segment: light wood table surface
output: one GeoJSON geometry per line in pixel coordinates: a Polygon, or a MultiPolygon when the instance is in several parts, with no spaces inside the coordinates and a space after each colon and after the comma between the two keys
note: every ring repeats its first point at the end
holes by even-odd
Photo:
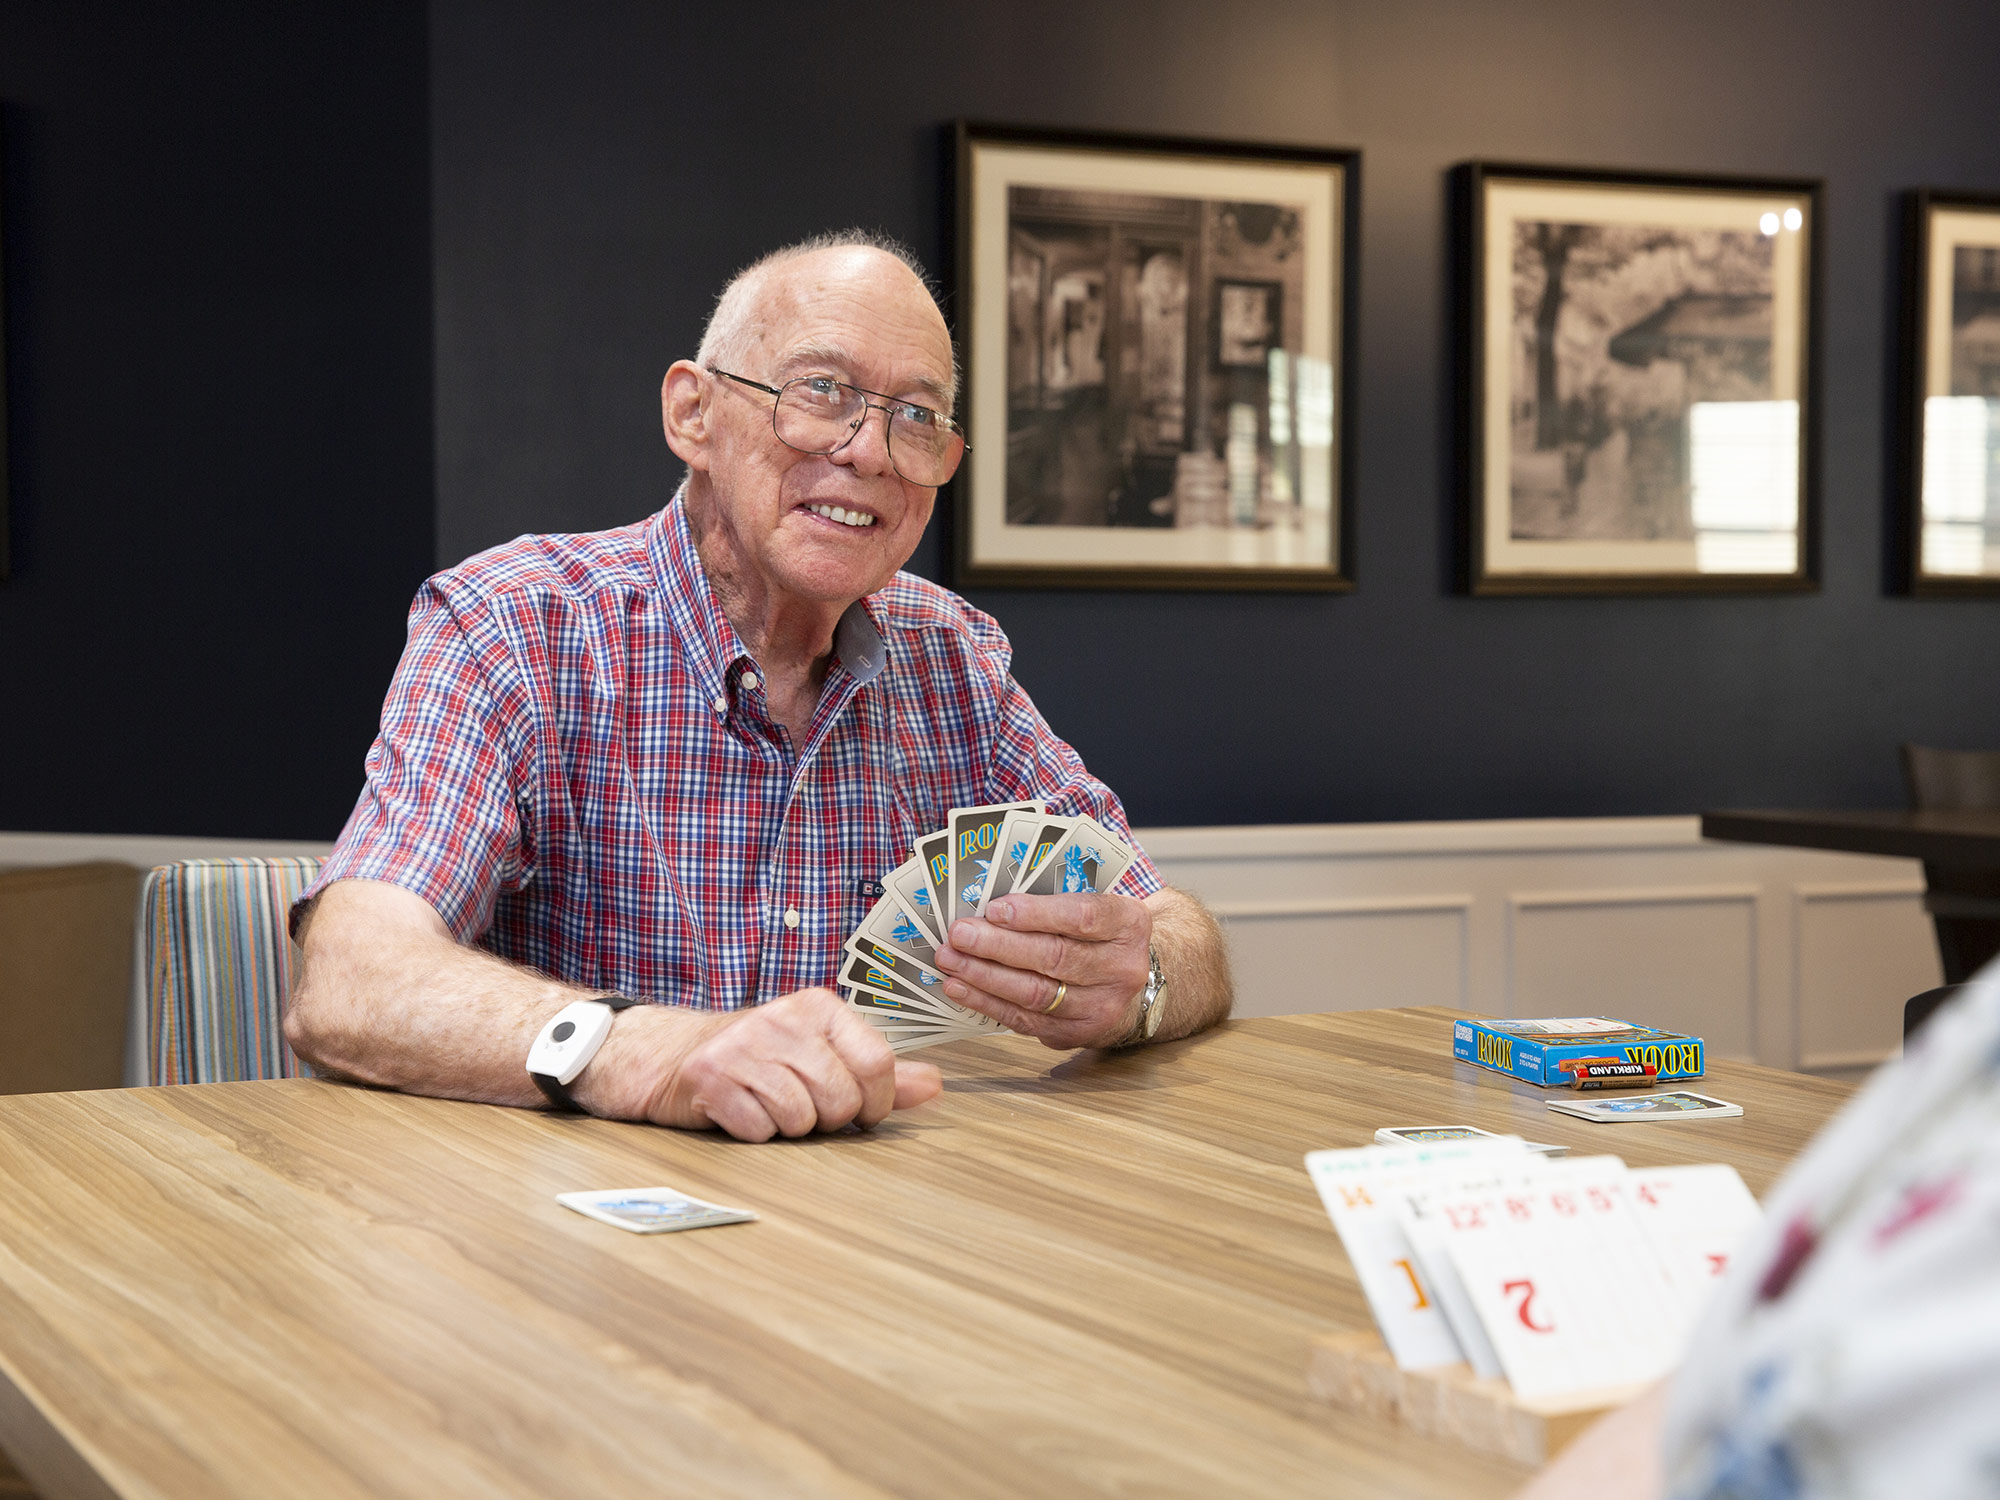
{"type": "Polygon", "coordinates": [[[1745,1105],[1743,1119],[1601,1127],[1547,1113],[1541,1091],[1449,1059],[1450,1014],[1435,1009],[1260,1019],[1131,1056],[1058,1055],[1011,1036],[934,1049],[948,1079],[943,1099],[869,1133],[757,1146],[639,1126],[394,1095],[306,1080],[0,1098],[0,1439],[45,1497],[837,1496],[1502,1496],[1523,1472],[1319,1409],[1304,1387],[1311,1337],[1369,1324],[1364,1300],[1300,1162],[1307,1149],[1365,1144],[1382,1124],[1468,1123],[1620,1154],[1635,1164],[1725,1160],[1760,1193],[1846,1096],[1843,1086],[1744,1064],[1716,1064],[1705,1089],[1745,1105]],[[761,1222],[659,1236],[630,1235],[561,1208],[558,1191],[662,1185],[757,1210],[761,1222]]]}

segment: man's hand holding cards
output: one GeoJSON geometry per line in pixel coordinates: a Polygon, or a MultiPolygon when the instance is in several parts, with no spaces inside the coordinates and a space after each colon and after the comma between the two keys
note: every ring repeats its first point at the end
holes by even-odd
{"type": "Polygon", "coordinates": [[[1136,997],[1147,985],[1152,918],[1143,902],[1111,891],[1133,861],[1133,853],[1092,818],[1049,815],[1038,801],[953,810],[946,827],[917,841],[912,859],[883,878],[885,893],[847,946],[852,960],[840,975],[852,1005],[880,1029],[898,1052],[1002,1028],[1038,1038],[1053,1049],[1113,1045],[1130,1037],[1136,997]]]}

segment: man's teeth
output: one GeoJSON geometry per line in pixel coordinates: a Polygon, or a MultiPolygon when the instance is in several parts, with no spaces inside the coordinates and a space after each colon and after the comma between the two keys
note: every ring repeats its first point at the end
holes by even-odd
{"type": "Polygon", "coordinates": [[[812,512],[850,527],[864,528],[875,524],[876,517],[863,513],[850,511],[840,507],[814,504],[807,507],[812,512]]]}

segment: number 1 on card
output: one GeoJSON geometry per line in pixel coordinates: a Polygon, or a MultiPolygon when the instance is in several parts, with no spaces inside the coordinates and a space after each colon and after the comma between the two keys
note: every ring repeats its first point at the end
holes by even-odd
{"type": "Polygon", "coordinates": [[[1410,1284],[1411,1291],[1415,1299],[1410,1311],[1421,1311],[1429,1307],[1430,1303],[1409,1259],[1400,1257],[1392,1263],[1403,1272],[1410,1284]]]}

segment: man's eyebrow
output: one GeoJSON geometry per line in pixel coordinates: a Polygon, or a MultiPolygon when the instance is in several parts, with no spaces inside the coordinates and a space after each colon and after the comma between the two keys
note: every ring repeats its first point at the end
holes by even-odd
{"type": "MultiPolygon", "coordinates": [[[[858,363],[851,351],[845,346],[828,341],[812,340],[793,347],[781,362],[778,372],[785,374],[810,366],[833,367],[852,375],[858,363]]],[[[919,373],[909,377],[905,384],[918,390],[926,397],[929,404],[942,413],[949,414],[953,397],[953,387],[931,375],[919,373]]]]}

